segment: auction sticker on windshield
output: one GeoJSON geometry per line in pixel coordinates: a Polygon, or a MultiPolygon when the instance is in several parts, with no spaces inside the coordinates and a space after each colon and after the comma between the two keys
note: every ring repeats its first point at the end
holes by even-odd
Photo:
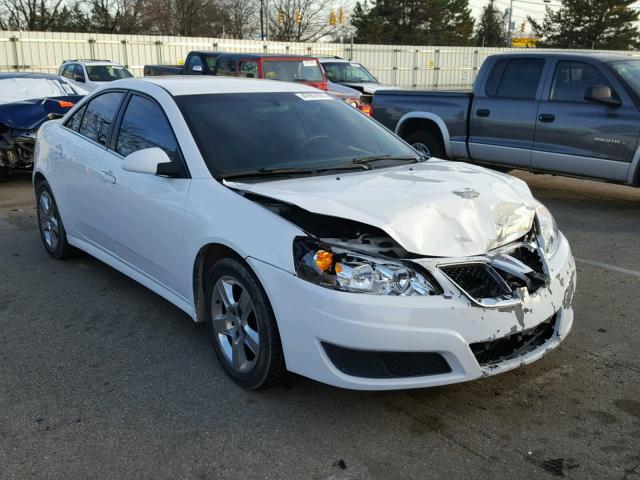
{"type": "Polygon", "coordinates": [[[317,62],[314,60],[303,60],[303,66],[307,67],[311,67],[316,66],[317,62]]]}
{"type": "Polygon", "coordinates": [[[332,100],[333,98],[327,94],[326,93],[318,92],[306,92],[302,93],[296,93],[295,95],[305,101],[322,100],[332,100]]]}

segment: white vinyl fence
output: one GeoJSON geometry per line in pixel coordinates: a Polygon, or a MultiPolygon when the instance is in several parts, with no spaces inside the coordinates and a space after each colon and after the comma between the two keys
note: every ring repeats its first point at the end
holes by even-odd
{"type": "MultiPolygon", "coordinates": [[[[433,46],[402,46],[355,44],[267,42],[256,40],[242,40],[196,37],[180,37],[137,35],[120,35],[50,32],[34,32],[0,31],[0,71],[35,71],[55,73],[64,59],[99,59],[116,61],[126,66],[137,76],[142,76],[144,64],[177,64],[185,59],[190,50],[202,50],[237,52],[285,53],[318,56],[338,56],[360,62],[366,66],[381,82],[408,88],[465,88],[471,86],[483,60],[490,54],[515,49],[433,46]]],[[[640,53],[630,51],[617,53],[636,55],[640,53]]]]}

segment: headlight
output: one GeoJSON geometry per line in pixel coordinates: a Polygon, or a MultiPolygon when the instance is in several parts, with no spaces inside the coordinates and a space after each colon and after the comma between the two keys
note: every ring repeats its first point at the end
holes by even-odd
{"type": "Polygon", "coordinates": [[[343,291],[381,295],[409,296],[420,295],[439,295],[442,291],[426,272],[420,272],[400,262],[384,258],[379,258],[351,251],[339,246],[322,243],[302,236],[294,241],[294,260],[297,274],[300,278],[324,287],[343,291]]]}
{"type": "Polygon", "coordinates": [[[536,210],[539,225],[544,244],[543,247],[545,254],[550,257],[554,254],[558,247],[560,236],[558,227],[552,215],[546,207],[540,204],[536,210]]]}

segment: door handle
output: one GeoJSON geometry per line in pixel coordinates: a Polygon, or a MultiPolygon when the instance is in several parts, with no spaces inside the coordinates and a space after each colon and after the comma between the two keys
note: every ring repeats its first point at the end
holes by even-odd
{"type": "Polygon", "coordinates": [[[116,182],[116,178],[111,171],[101,170],[100,172],[100,176],[102,180],[106,182],[111,184],[115,184],[116,182]]]}
{"type": "Polygon", "coordinates": [[[555,119],[555,115],[551,114],[540,114],[538,118],[540,122],[549,123],[553,122],[555,119]]]}
{"type": "Polygon", "coordinates": [[[486,109],[479,109],[476,111],[476,115],[479,117],[489,117],[490,113],[490,110],[486,109]]]}

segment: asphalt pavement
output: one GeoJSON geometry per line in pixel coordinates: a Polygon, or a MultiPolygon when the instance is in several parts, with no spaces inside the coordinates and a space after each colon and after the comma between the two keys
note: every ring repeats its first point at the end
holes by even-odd
{"type": "Polygon", "coordinates": [[[572,246],[578,269],[575,327],[565,343],[535,364],[484,380],[433,389],[390,392],[359,392],[336,389],[292,374],[289,385],[256,392],[244,391],[227,378],[211,351],[205,329],[157,295],[86,254],[67,261],[55,261],[46,254],[37,231],[33,193],[27,176],[0,186],[0,479],[336,479],[455,479],[510,478],[640,479],[640,189],[580,180],[516,172],[553,213],[572,246]]]}

